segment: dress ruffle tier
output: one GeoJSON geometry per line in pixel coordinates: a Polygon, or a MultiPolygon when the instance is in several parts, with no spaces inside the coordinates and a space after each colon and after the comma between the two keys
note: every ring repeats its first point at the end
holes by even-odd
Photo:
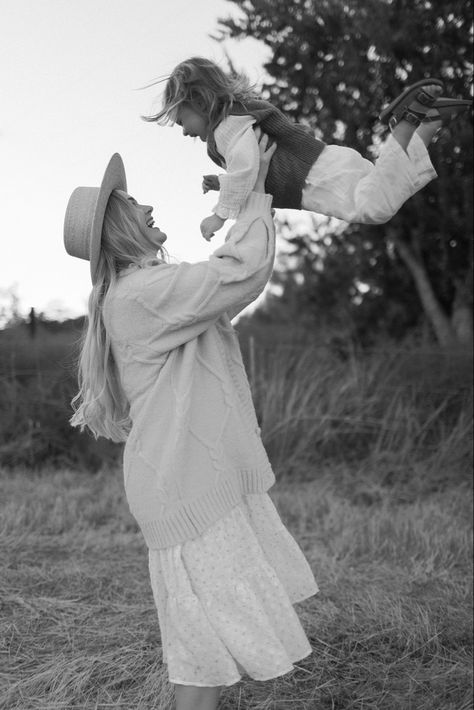
{"type": "Polygon", "coordinates": [[[244,497],[243,502],[209,528],[198,538],[162,550],[149,550],[149,563],[151,582],[160,624],[164,662],[168,664],[169,679],[173,683],[208,687],[233,685],[246,675],[257,680],[266,680],[280,676],[292,670],[293,664],[311,653],[311,648],[292,604],[316,594],[318,590],[313,574],[300,548],[283,524],[268,494],[253,494],[244,497]]]}

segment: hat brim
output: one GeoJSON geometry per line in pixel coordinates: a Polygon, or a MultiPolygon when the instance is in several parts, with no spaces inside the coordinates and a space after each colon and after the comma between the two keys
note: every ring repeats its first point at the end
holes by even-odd
{"type": "Polygon", "coordinates": [[[126,192],[127,186],[125,170],[122,158],[118,153],[112,155],[105,171],[99,191],[95,210],[91,228],[90,241],[90,270],[92,282],[95,285],[97,278],[97,270],[99,261],[103,223],[106,209],[112,191],[116,189],[126,192]]]}

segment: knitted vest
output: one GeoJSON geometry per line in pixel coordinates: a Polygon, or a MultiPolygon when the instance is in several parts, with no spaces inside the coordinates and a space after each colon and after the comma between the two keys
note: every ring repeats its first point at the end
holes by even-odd
{"type": "MultiPolygon", "coordinates": [[[[281,111],[268,102],[260,99],[250,99],[245,104],[239,103],[234,104],[230,110],[228,115],[250,115],[256,119],[256,125],[260,126],[262,131],[277,142],[277,147],[270,164],[265,186],[266,192],[273,196],[273,207],[282,208],[301,209],[302,193],[307,175],[324,148],[325,143],[317,139],[303,126],[290,121],[281,111]]],[[[225,166],[224,158],[218,152],[214,135],[215,126],[209,133],[207,141],[207,151],[210,158],[221,167],[225,166]]]]}

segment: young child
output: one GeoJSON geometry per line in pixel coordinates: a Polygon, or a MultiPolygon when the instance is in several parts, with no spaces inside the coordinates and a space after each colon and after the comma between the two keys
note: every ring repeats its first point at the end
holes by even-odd
{"type": "Polygon", "coordinates": [[[258,170],[258,146],[253,129],[257,125],[277,143],[277,149],[271,163],[266,185],[267,192],[273,195],[273,207],[303,209],[353,222],[376,224],[387,222],[407,200],[436,176],[426,148],[441,125],[441,119],[453,117],[472,102],[439,98],[444,83],[436,79],[424,79],[410,86],[381,113],[381,120],[390,121],[392,133],[374,164],[349,147],[326,144],[314,137],[308,128],[294,123],[270,103],[258,98],[245,78],[224,72],[217,64],[205,58],[193,57],[177,65],[167,80],[162,107],[158,113],[144,119],[162,124],[175,123],[183,127],[183,134],[206,142],[208,155],[218,165],[226,169],[226,174],[204,176],[203,191],[220,190],[220,196],[212,215],[203,220],[200,231],[207,240],[230,218],[236,218],[250,192],[258,170]]]}

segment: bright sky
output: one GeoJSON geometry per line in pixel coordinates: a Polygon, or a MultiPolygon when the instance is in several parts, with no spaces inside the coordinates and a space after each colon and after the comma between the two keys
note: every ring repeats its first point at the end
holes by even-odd
{"type": "MultiPolygon", "coordinates": [[[[237,13],[235,5],[225,0],[0,0],[0,189],[2,208],[0,272],[0,292],[15,286],[23,311],[33,307],[52,316],[84,314],[90,287],[88,263],[68,256],[63,247],[63,218],[69,196],[77,185],[99,185],[110,155],[119,151],[125,162],[129,190],[139,201],[155,206],[155,222],[168,234],[167,251],[180,260],[196,261],[206,258],[225,236],[223,229],[209,245],[200,235],[199,224],[216,202],[216,193],[201,194],[201,176],[217,169],[207,156],[204,144],[182,136],[180,127],[161,127],[141,121],[140,115],[150,112],[161,87],[136,90],[159,76],[167,74],[180,61],[197,53],[224,62],[224,48],[208,36],[217,29],[217,18],[237,13]]],[[[262,66],[268,50],[252,39],[228,42],[225,46],[235,64],[257,82],[263,78],[262,66]]]]}

